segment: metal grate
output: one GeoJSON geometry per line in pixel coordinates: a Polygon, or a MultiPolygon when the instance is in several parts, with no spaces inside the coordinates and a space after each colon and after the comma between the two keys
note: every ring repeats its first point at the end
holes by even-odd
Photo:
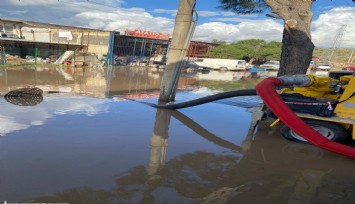
{"type": "Polygon", "coordinates": [[[43,100],[43,92],[41,89],[37,88],[22,88],[18,89],[8,92],[4,97],[6,101],[15,105],[24,106],[33,106],[38,104],[42,102],[43,100]]]}
{"type": "Polygon", "coordinates": [[[215,103],[217,103],[229,105],[241,107],[248,108],[255,107],[260,105],[263,103],[262,99],[258,96],[238,96],[240,97],[236,97],[215,101],[215,103]]]}

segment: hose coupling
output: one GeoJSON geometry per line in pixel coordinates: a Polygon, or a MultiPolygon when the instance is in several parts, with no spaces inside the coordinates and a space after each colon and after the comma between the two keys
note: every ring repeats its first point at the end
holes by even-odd
{"type": "Polygon", "coordinates": [[[285,75],[277,78],[280,79],[283,86],[284,85],[303,86],[307,86],[311,85],[312,81],[310,77],[306,75],[285,75]]]}

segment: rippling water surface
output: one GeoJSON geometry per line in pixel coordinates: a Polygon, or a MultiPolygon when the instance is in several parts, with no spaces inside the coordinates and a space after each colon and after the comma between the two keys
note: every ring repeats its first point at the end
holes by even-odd
{"type": "MultiPolygon", "coordinates": [[[[232,99],[215,102],[176,111],[156,109],[134,100],[156,103],[159,95],[159,84],[163,71],[144,68],[130,68],[126,67],[98,70],[83,68],[9,67],[0,69],[0,177],[0,202],[71,203],[165,203],[352,203],[355,199],[355,164],[353,160],[309,145],[293,143],[281,137],[278,126],[269,128],[270,121],[262,121],[253,132],[249,130],[253,116],[247,104],[259,104],[259,98],[249,98],[241,104],[232,99]],[[43,98],[24,98],[8,100],[4,94],[22,87],[38,87],[44,91],[43,98]]],[[[184,71],[180,80],[176,100],[185,101],[223,91],[254,87],[261,79],[245,75],[241,72],[195,71],[184,71]]],[[[261,77],[272,76],[276,74],[268,72],[260,75],[261,77]]]]}

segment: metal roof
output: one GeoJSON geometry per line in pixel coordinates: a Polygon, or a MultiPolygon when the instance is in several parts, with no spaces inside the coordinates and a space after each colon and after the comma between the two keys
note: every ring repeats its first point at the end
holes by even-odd
{"type": "Polygon", "coordinates": [[[38,22],[30,21],[19,20],[11,19],[6,19],[0,18],[0,22],[16,24],[19,24],[23,26],[34,27],[38,27],[43,28],[43,27],[47,28],[56,29],[67,29],[74,30],[87,31],[106,32],[111,32],[107,30],[103,30],[87,28],[71,26],[59,25],[55,24],[38,22]]]}

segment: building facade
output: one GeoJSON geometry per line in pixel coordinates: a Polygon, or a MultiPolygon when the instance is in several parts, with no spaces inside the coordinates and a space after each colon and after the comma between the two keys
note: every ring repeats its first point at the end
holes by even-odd
{"type": "MultiPolygon", "coordinates": [[[[83,65],[89,58],[91,63],[103,64],[104,61],[109,65],[117,66],[124,65],[144,66],[151,65],[160,65],[165,64],[171,39],[170,35],[164,33],[140,30],[126,30],[122,35],[118,32],[76,27],[51,24],[28,21],[19,21],[4,19],[0,19],[0,45],[2,48],[2,62],[15,64],[24,63],[41,60],[47,62],[54,62],[67,51],[74,51],[73,59],[75,65],[83,65]]],[[[191,42],[186,53],[188,58],[201,58],[206,57],[207,52],[218,44],[199,42],[191,42]]]]}

